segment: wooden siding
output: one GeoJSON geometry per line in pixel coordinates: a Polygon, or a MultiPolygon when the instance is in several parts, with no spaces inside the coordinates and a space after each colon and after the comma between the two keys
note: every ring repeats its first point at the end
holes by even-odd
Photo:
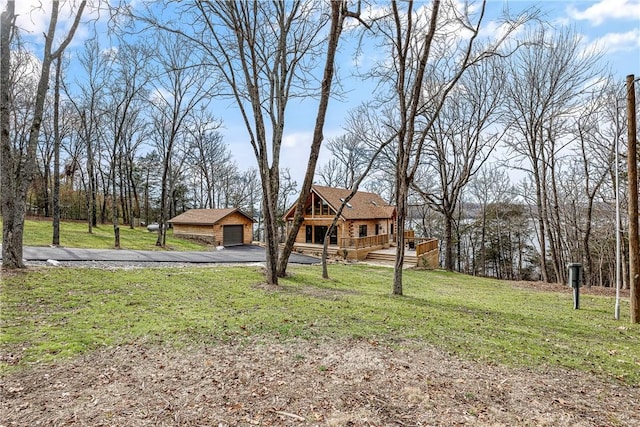
{"type": "Polygon", "coordinates": [[[176,236],[203,238],[216,245],[221,245],[223,241],[223,229],[224,225],[243,225],[243,244],[251,244],[253,235],[253,223],[245,216],[238,212],[233,212],[220,220],[215,225],[179,224],[173,224],[174,234],[176,236]]]}
{"type": "MultiPolygon", "coordinates": [[[[376,236],[376,223],[379,227],[377,236],[387,235],[389,231],[390,225],[393,221],[386,219],[371,219],[367,220],[357,220],[347,221],[339,220],[337,224],[337,240],[339,246],[341,241],[347,241],[348,239],[359,238],[359,230],[361,225],[367,225],[367,237],[376,236]]],[[[329,226],[332,222],[333,218],[319,218],[305,218],[296,236],[295,243],[303,244],[310,243],[306,241],[306,226],[329,226]]],[[[383,245],[388,246],[388,241],[383,245]]]]}
{"type": "Polygon", "coordinates": [[[208,237],[213,237],[213,225],[180,224],[173,224],[173,234],[176,236],[191,235],[195,236],[208,237]]]}
{"type": "MultiPolygon", "coordinates": [[[[324,226],[329,227],[333,221],[333,217],[325,219],[321,219],[317,218],[312,220],[304,220],[296,236],[295,243],[305,244],[306,243],[306,226],[310,225],[313,226],[324,226]]],[[[344,221],[339,220],[337,224],[336,223],[338,240],[339,240],[342,235],[344,228],[344,221]]]]}

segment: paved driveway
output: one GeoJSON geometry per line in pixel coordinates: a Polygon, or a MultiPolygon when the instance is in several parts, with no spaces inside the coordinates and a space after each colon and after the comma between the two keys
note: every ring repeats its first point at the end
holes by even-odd
{"type": "MultiPolygon", "coordinates": [[[[150,262],[183,263],[254,263],[266,261],[265,249],[261,247],[252,245],[236,246],[214,251],[204,252],[145,251],[141,250],[89,249],[50,247],[23,247],[23,258],[27,261],[41,261],[54,260],[62,262],[97,261],[132,262],[139,263],[150,262]]],[[[313,264],[321,262],[318,258],[292,253],[289,260],[290,264],[313,264]]]]}

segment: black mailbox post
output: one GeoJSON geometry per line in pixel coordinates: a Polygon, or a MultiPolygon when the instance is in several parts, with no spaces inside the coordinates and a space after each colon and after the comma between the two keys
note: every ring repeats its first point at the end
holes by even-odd
{"type": "Polygon", "coordinates": [[[579,263],[571,263],[567,265],[568,269],[568,278],[569,284],[573,289],[573,293],[574,309],[579,309],[579,290],[580,286],[582,265],[579,263]]]}

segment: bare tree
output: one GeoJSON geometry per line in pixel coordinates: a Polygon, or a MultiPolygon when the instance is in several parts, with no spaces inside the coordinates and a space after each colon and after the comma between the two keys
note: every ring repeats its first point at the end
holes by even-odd
{"type": "Polygon", "coordinates": [[[597,65],[599,57],[595,52],[583,52],[579,37],[572,31],[554,32],[543,26],[525,36],[526,44],[505,65],[511,78],[507,85],[506,121],[510,126],[508,144],[514,156],[524,160],[523,169],[530,174],[534,186],[541,273],[544,281],[561,280],[564,274],[560,247],[562,243],[555,232],[560,223],[557,190],[557,170],[558,154],[564,146],[563,137],[566,132],[566,121],[569,114],[575,111],[576,105],[594,77],[601,73],[597,65]],[[548,264],[549,252],[552,259],[551,269],[548,264]],[[552,223],[557,225],[552,229],[552,223]]]}
{"type": "Polygon", "coordinates": [[[502,35],[482,49],[476,49],[476,43],[485,11],[486,1],[481,2],[475,13],[468,6],[460,10],[456,2],[435,0],[428,5],[411,1],[402,4],[393,1],[387,15],[388,19],[379,20],[376,27],[384,45],[393,60],[377,65],[375,73],[388,91],[382,102],[393,107],[387,126],[392,127],[397,135],[395,165],[396,202],[398,215],[397,246],[394,277],[393,294],[402,295],[402,269],[404,262],[404,236],[409,190],[421,163],[424,147],[446,101],[467,69],[487,58],[500,53],[498,49],[526,19],[519,18],[506,24],[502,35]],[[451,63],[445,68],[450,71],[437,81],[431,81],[426,77],[437,73],[443,62],[451,63]],[[437,85],[434,89],[424,90],[427,84],[437,85]]]}
{"type": "Polygon", "coordinates": [[[97,224],[97,214],[98,210],[97,199],[98,186],[97,179],[97,166],[100,147],[99,128],[103,127],[103,119],[106,109],[104,105],[110,70],[109,63],[110,58],[102,50],[97,38],[97,33],[93,37],[84,43],[84,49],[80,50],[79,59],[81,67],[85,74],[82,78],[77,77],[68,84],[63,80],[62,82],[66,95],[75,109],[79,119],[79,131],[86,153],[86,167],[85,198],[87,214],[87,222],[88,232],[92,234],[92,230],[97,224]],[[71,96],[71,84],[79,92],[75,96],[71,96]]]}
{"type": "Polygon", "coordinates": [[[573,224],[575,231],[574,235],[567,236],[568,243],[579,241],[581,245],[579,252],[573,254],[572,259],[583,259],[585,264],[584,280],[588,285],[596,284],[598,279],[594,265],[591,244],[594,224],[595,206],[598,198],[601,194],[601,188],[605,183],[610,173],[611,161],[614,157],[614,149],[615,145],[611,143],[612,138],[606,134],[611,126],[607,105],[610,101],[611,88],[609,84],[605,84],[582,103],[582,107],[572,126],[572,130],[577,140],[575,169],[566,183],[575,183],[577,187],[577,200],[570,197],[567,190],[563,193],[565,203],[570,200],[575,207],[574,212],[565,213],[564,224],[573,224]]]}
{"type": "Polygon", "coordinates": [[[444,230],[445,252],[444,267],[449,270],[454,270],[454,238],[455,218],[465,187],[487,160],[500,140],[502,132],[496,125],[499,118],[498,109],[502,102],[502,90],[505,80],[498,58],[490,58],[469,69],[462,77],[458,86],[445,101],[427,137],[429,142],[424,148],[424,164],[420,168],[426,169],[420,173],[421,177],[437,177],[434,187],[415,178],[411,187],[435,210],[443,215],[445,225],[444,230]]]}
{"type": "MultiPolygon", "coordinates": [[[[52,164],[54,156],[55,136],[55,122],[54,118],[55,114],[55,91],[52,97],[47,95],[43,116],[43,121],[37,150],[38,154],[37,165],[37,174],[32,182],[32,188],[36,195],[36,208],[39,214],[41,211],[45,217],[50,217],[52,210],[52,191],[51,187],[52,179],[52,164]]],[[[54,72],[53,83],[55,88],[55,73],[54,72]]]]}
{"type": "Polygon", "coordinates": [[[62,57],[58,57],[56,61],[54,92],[54,100],[53,104],[54,112],[53,122],[54,128],[54,157],[53,178],[54,176],[52,202],[53,218],[52,245],[58,246],[60,243],[60,206],[59,202],[60,190],[60,148],[62,136],[60,132],[60,100],[62,65],[62,57]]]}
{"type": "MultiPolygon", "coordinates": [[[[355,182],[363,175],[362,171],[367,169],[372,159],[371,153],[389,136],[380,134],[388,129],[378,127],[380,118],[373,107],[366,104],[362,104],[350,111],[347,116],[345,125],[346,133],[331,139],[327,143],[326,147],[332,158],[317,171],[316,178],[329,187],[352,188],[355,182]]],[[[379,164],[376,156],[374,163],[369,169],[379,164]]],[[[386,149],[387,144],[383,144],[386,149]]]]}
{"type": "Polygon", "coordinates": [[[343,169],[343,165],[335,158],[331,158],[328,162],[319,167],[316,173],[316,179],[323,185],[330,187],[337,187],[344,186],[344,177],[345,173],[343,169]]]}
{"type": "Polygon", "coordinates": [[[395,140],[396,134],[386,135],[386,139],[382,138],[376,127],[377,120],[374,119],[375,115],[363,105],[350,113],[346,125],[348,131],[346,135],[333,141],[339,145],[332,147],[331,150],[339,153],[337,157],[350,185],[344,187],[351,190],[347,196],[341,199],[341,204],[335,214],[331,224],[327,229],[323,242],[322,263],[322,276],[325,280],[329,278],[327,263],[329,239],[335,229],[344,209],[349,206],[350,200],[356,195],[360,186],[376,163],[379,155],[395,140]]]}
{"type": "Polygon", "coordinates": [[[137,172],[139,181],[142,188],[142,211],[141,216],[144,217],[144,221],[147,225],[156,216],[152,214],[154,207],[152,203],[155,194],[154,190],[158,185],[162,173],[161,168],[161,160],[159,155],[156,151],[152,151],[142,156],[137,158],[137,172]]]}
{"type": "MultiPolygon", "coordinates": [[[[109,171],[108,178],[111,189],[111,211],[114,234],[114,244],[115,248],[120,248],[120,235],[118,202],[123,200],[126,196],[124,181],[130,177],[123,172],[123,165],[127,160],[125,153],[134,157],[136,151],[142,140],[141,135],[143,131],[141,122],[142,106],[147,97],[147,84],[150,78],[148,71],[149,57],[148,49],[143,45],[122,43],[117,50],[110,53],[109,63],[111,70],[105,93],[104,106],[106,110],[104,115],[105,125],[101,136],[105,142],[105,146],[109,147],[108,160],[109,171]]],[[[126,204],[121,202],[123,220],[127,219],[125,214],[126,204]]]]}
{"type": "Polygon", "coordinates": [[[332,155],[332,159],[337,161],[338,170],[336,175],[342,179],[337,185],[344,188],[352,188],[355,181],[362,175],[362,171],[366,169],[371,159],[365,141],[360,137],[350,132],[332,139],[328,141],[327,148],[332,155]]]}
{"type": "Polygon", "coordinates": [[[496,205],[505,204],[515,197],[515,190],[511,186],[510,179],[504,170],[497,167],[497,165],[489,165],[485,164],[470,182],[470,191],[474,199],[479,205],[479,223],[480,233],[478,245],[478,250],[479,254],[475,254],[474,258],[479,258],[475,263],[476,267],[473,271],[473,274],[479,273],[481,275],[486,275],[487,229],[489,220],[488,215],[488,210],[490,205],[496,205]]]}
{"type": "Polygon", "coordinates": [[[151,102],[154,107],[153,118],[154,138],[157,152],[161,154],[162,162],[162,170],[159,224],[157,246],[164,246],[166,242],[166,226],[170,211],[169,200],[172,190],[170,186],[172,181],[171,169],[175,146],[183,136],[186,136],[188,119],[195,109],[205,107],[211,98],[213,89],[207,71],[201,64],[205,59],[198,57],[198,51],[184,45],[180,38],[176,34],[167,32],[157,32],[158,43],[156,60],[158,67],[158,76],[154,80],[154,91],[151,102]]]}
{"type": "Polygon", "coordinates": [[[232,205],[240,208],[253,217],[255,217],[259,209],[259,205],[262,198],[260,181],[258,172],[254,167],[241,173],[238,180],[236,180],[236,186],[232,196],[233,200],[232,205]]]}
{"type": "Polygon", "coordinates": [[[1,207],[3,219],[3,240],[2,251],[3,267],[12,269],[24,267],[22,256],[22,245],[27,192],[31,183],[35,169],[36,149],[42,122],[43,109],[49,83],[51,65],[62,53],[71,41],[80,22],[86,4],[86,0],[80,2],[74,16],[73,23],[59,45],[54,50],[54,43],[60,5],[58,0],[52,0],[51,11],[47,33],[45,37],[40,76],[36,93],[27,149],[25,156],[20,158],[14,156],[9,138],[8,115],[8,90],[9,80],[3,76],[9,71],[11,58],[10,49],[11,34],[15,29],[15,2],[8,1],[2,14],[2,26],[0,38],[0,46],[2,50],[2,69],[0,73],[3,77],[0,81],[0,98],[3,112],[1,116],[2,127],[1,156],[2,180],[1,207]]]}
{"type": "Polygon", "coordinates": [[[323,135],[322,131],[333,80],[335,56],[344,18],[350,14],[344,1],[330,3],[331,11],[328,19],[317,3],[304,1],[287,2],[188,2],[183,5],[181,12],[192,19],[194,32],[187,32],[170,24],[151,19],[153,24],[175,33],[179,33],[206,53],[209,61],[225,82],[231,97],[240,111],[257,161],[262,184],[263,202],[262,214],[266,233],[267,259],[266,280],[275,285],[279,275],[284,275],[295,237],[302,220],[303,205],[310,190],[323,135]],[[307,170],[292,227],[281,254],[278,247],[277,230],[277,209],[280,172],[279,163],[288,101],[295,96],[310,96],[319,93],[318,111],[307,170]],[[324,45],[328,48],[319,91],[309,91],[317,77],[312,73],[324,45]],[[325,33],[327,20],[331,26],[325,33]]]}
{"type": "Polygon", "coordinates": [[[226,166],[232,163],[232,154],[223,141],[222,135],[218,130],[222,124],[209,113],[202,111],[193,115],[187,130],[189,136],[188,140],[187,161],[194,172],[194,180],[193,185],[200,188],[194,188],[194,205],[200,208],[216,208],[216,183],[226,166]]]}
{"type": "Polygon", "coordinates": [[[640,323],[640,236],[638,212],[639,208],[638,195],[638,167],[639,159],[637,147],[637,118],[635,84],[635,76],[632,74],[626,77],[628,148],[627,159],[629,180],[628,184],[629,202],[628,210],[629,214],[629,276],[630,298],[630,319],[631,323],[640,323]]]}

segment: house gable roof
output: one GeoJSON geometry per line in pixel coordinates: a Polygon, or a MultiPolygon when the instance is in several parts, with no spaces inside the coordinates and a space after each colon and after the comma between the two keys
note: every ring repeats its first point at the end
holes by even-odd
{"type": "Polygon", "coordinates": [[[191,209],[169,220],[168,223],[179,224],[213,225],[229,215],[236,212],[244,216],[253,223],[254,219],[237,208],[228,208],[226,209],[191,209]]]}
{"type": "MultiPolygon", "coordinates": [[[[396,211],[395,207],[388,204],[378,195],[370,192],[358,191],[343,210],[341,217],[346,220],[383,219],[389,219],[394,217],[396,211]]],[[[325,201],[336,213],[342,203],[350,194],[352,190],[314,185],[310,190],[325,201]]],[[[295,205],[287,212],[286,217],[292,216],[294,211],[295,205]]]]}

